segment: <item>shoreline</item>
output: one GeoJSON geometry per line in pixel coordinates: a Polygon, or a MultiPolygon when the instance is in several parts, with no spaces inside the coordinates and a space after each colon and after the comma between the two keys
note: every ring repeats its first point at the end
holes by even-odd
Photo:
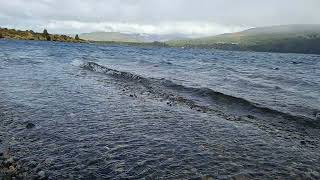
{"type": "Polygon", "coordinates": [[[121,45],[125,46],[142,47],[166,48],[180,49],[191,50],[206,50],[211,51],[209,50],[216,51],[239,52],[258,53],[267,53],[284,54],[288,54],[307,55],[311,55],[320,56],[320,53],[311,53],[293,52],[289,52],[269,51],[257,51],[245,49],[240,50],[240,49],[236,50],[226,49],[217,48],[203,47],[198,47],[190,46],[192,47],[176,46],[172,46],[164,42],[165,43],[159,42],[161,43],[155,42],[135,43],[129,42],[125,42],[105,41],[87,41],[85,40],[77,42],[63,41],[56,41],[36,40],[24,39],[4,38],[0,38],[0,42],[2,40],[13,41],[17,41],[44,42],[53,42],[62,43],[81,44],[85,44],[106,45],[117,45],[121,46],[121,45]]]}
{"type": "Polygon", "coordinates": [[[9,149],[4,147],[3,142],[0,138],[0,179],[11,179],[15,178],[20,179],[26,178],[25,177],[23,173],[21,165],[16,160],[14,156],[10,155],[11,154],[9,149]]]}

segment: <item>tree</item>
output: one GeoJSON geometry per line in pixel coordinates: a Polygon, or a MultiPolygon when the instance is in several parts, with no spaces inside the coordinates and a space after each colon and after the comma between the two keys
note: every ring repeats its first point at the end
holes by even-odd
{"type": "Polygon", "coordinates": [[[0,39],[5,37],[0,33],[0,39]]]}
{"type": "Polygon", "coordinates": [[[51,41],[51,39],[50,35],[46,29],[45,30],[44,28],[43,35],[46,39],[47,41],[51,41]]]}
{"type": "Polygon", "coordinates": [[[76,34],[75,39],[75,40],[79,41],[80,39],[78,35],[79,34],[76,34]]]}
{"type": "Polygon", "coordinates": [[[49,35],[48,31],[46,30],[48,29],[44,29],[43,34],[45,36],[49,35]]]}

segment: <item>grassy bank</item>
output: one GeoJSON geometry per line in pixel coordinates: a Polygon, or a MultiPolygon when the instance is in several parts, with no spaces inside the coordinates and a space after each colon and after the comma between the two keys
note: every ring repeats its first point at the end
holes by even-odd
{"type": "Polygon", "coordinates": [[[0,28],[0,39],[2,38],[6,39],[25,40],[31,40],[46,41],[50,41],[69,42],[76,43],[83,42],[87,42],[85,41],[80,39],[76,37],[72,37],[65,35],[49,34],[45,29],[43,33],[38,33],[31,30],[24,31],[12,29],[2,28],[0,28]]]}

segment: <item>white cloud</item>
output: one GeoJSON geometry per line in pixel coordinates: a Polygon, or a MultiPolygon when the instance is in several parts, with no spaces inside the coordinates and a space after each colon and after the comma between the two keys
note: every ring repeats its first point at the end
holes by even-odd
{"type": "Polygon", "coordinates": [[[218,24],[206,22],[197,21],[193,22],[181,21],[183,22],[164,22],[157,24],[141,24],[135,23],[113,22],[103,22],[99,23],[95,22],[90,22],[68,21],[52,21],[41,28],[46,28],[53,32],[62,31],[71,33],[75,31],[79,33],[96,31],[117,32],[134,33],[157,34],[169,34],[174,33],[178,34],[180,33],[187,34],[191,36],[211,35],[224,33],[238,31],[244,29],[244,27],[224,26],[218,24]]]}
{"type": "Polygon", "coordinates": [[[105,30],[112,31],[154,33],[170,33],[205,34],[214,34],[233,31],[248,27],[284,24],[292,24],[309,23],[311,24],[320,23],[320,0],[280,0],[226,0],[92,0],[88,1],[82,0],[0,0],[0,26],[7,26],[19,28],[31,28],[36,30],[40,30],[44,27],[48,27],[51,31],[64,33],[105,30]]]}

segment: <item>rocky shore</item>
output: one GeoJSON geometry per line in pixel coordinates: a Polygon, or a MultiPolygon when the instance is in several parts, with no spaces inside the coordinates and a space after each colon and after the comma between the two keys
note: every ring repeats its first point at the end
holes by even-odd
{"type": "MultiPolygon", "coordinates": [[[[19,180],[31,179],[36,180],[41,180],[48,179],[48,178],[45,171],[43,171],[41,167],[45,163],[38,163],[34,161],[29,162],[27,167],[26,167],[20,162],[19,158],[15,156],[12,150],[1,133],[0,134],[0,180],[12,180],[16,179],[19,180]]],[[[30,129],[34,127],[35,125],[31,123],[28,123],[25,128],[30,129]]],[[[2,116],[0,111],[0,121],[2,116]]]]}
{"type": "Polygon", "coordinates": [[[10,150],[9,149],[5,149],[1,141],[0,148],[0,179],[24,179],[24,175],[23,175],[21,166],[18,163],[14,157],[10,154],[10,150]]]}
{"type": "Polygon", "coordinates": [[[11,154],[10,149],[4,149],[6,150],[1,149],[0,154],[0,179],[7,180],[15,179],[20,180],[28,179],[39,180],[43,180],[48,179],[46,172],[41,170],[39,165],[34,161],[30,163],[31,167],[24,167],[20,164],[19,159],[15,157],[11,154]]]}

